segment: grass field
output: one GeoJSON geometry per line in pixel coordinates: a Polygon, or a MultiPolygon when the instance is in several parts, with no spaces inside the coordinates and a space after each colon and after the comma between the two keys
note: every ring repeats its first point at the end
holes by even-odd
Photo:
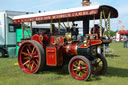
{"type": "Polygon", "coordinates": [[[115,56],[110,57],[106,57],[108,62],[108,69],[105,75],[100,76],[96,76],[92,75],[89,81],[81,81],[73,79],[68,73],[67,66],[64,66],[62,69],[58,70],[52,69],[48,71],[45,71],[39,74],[27,74],[22,72],[18,66],[14,66],[13,64],[17,62],[17,59],[15,58],[0,58],[0,85],[128,85],[128,48],[123,48],[123,44],[121,43],[113,43],[109,45],[111,46],[110,47],[115,50],[114,51],[115,56]]]}

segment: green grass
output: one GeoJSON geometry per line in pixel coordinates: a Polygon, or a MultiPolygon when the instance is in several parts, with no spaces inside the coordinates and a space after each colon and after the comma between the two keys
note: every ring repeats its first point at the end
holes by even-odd
{"type": "Polygon", "coordinates": [[[121,43],[114,43],[110,44],[110,47],[114,49],[114,52],[115,56],[110,57],[106,57],[108,62],[108,69],[105,75],[100,76],[96,76],[92,75],[89,81],[81,81],[73,79],[68,73],[67,66],[65,66],[61,69],[59,70],[49,69],[49,71],[45,71],[40,73],[41,74],[27,74],[22,72],[18,66],[14,66],[13,64],[18,61],[17,60],[16,58],[0,58],[0,85],[128,85],[128,48],[123,48],[123,44],[121,43]]]}

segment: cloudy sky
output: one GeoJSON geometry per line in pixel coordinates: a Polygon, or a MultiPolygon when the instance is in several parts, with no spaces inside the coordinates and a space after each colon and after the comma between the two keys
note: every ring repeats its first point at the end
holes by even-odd
{"type": "MultiPolygon", "coordinates": [[[[0,10],[13,10],[17,11],[15,10],[22,11],[37,12],[38,12],[38,10],[44,11],[57,10],[69,8],[78,7],[82,6],[81,5],[81,1],[83,0],[0,0],[1,1],[0,4],[0,10]]],[[[127,9],[128,10],[127,6],[128,0],[89,0],[93,3],[91,4],[99,4],[103,5],[103,4],[112,6],[116,8],[117,10],[118,8],[119,13],[119,17],[116,19],[112,20],[111,25],[111,29],[114,30],[119,30],[120,27],[124,25],[126,27],[124,28],[128,30],[128,13],[127,9]],[[121,22],[119,25],[117,22],[119,19],[121,22]]]]}

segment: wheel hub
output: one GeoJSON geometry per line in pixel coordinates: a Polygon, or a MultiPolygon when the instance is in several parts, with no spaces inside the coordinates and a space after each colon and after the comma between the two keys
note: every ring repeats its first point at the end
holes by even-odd
{"type": "Polygon", "coordinates": [[[81,69],[79,68],[81,67],[78,67],[76,69],[78,73],[81,69]]]}
{"type": "Polygon", "coordinates": [[[29,58],[29,60],[32,60],[32,55],[28,56],[29,58]]]}

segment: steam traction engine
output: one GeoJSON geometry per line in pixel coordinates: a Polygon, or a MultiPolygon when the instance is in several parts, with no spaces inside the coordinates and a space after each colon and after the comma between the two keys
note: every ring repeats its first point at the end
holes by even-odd
{"type": "MultiPolygon", "coordinates": [[[[117,11],[113,8],[108,6],[89,6],[88,8],[84,7],[77,9],[72,9],[62,10],[65,13],[59,12],[61,11],[43,13],[39,13],[39,15],[35,14],[19,16],[14,17],[13,23],[22,23],[22,29],[24,28],[23,25],[24,22],[30,22],[35,21],[39,24],[40,23],[51,23],[50,33],[44,33],[32,34],[32,38],[24,38],[24,36],[18,52],[18,61],[19,65],[23,72],[28,73],[37,73],[44,70],[47,66],[53,66],[60,67],[67,63],[69,72],[73,78],[77,79],[78,80],[86,80],[91,76],[89,75],[93,74],[97,75],[104,74],[107,68],[107,62],[105,58],[102,54],[102,52],[98,52],[98,49],[102,49],[100,48],[103,44],[111,42],[109,41],[111,40],[104,40],[101,36],[101,31],[100,34],[100,35],[95,33],[89,34],[88,35],[89,29],[89,20],[90,20],[94,19],[93,15],[95,15],[95,19],[102,19],[102,13],[104,12],[105,16],[109,16],[109,18],[114,18],[118,16],[118,15],[117,11]],[[73,36],[74,36],[72,31],[65,31],[67,32],[61,33],[59,28],[58,32],[59,31],[58,33],[53,32],[53,27],[52,23],[58,21],[58,25],[60,29],[60,22],[64,22],[68,20],[69,21],[76,21],[83,20],[83,39],[81,40],[74,39],[73,36]],[[108,15],[111,13],[111,16],[108,15]]],[[[31,22],[30,28],[32,29],[32,24],[31,22]]],[[[75,35],[76,38],[79,35],[75,35]]],[[[101,25],[100,27],[100,32],[101,30],[101,25]]],[[[108,17],[103,17],[106,18],[108,17]]]]}

